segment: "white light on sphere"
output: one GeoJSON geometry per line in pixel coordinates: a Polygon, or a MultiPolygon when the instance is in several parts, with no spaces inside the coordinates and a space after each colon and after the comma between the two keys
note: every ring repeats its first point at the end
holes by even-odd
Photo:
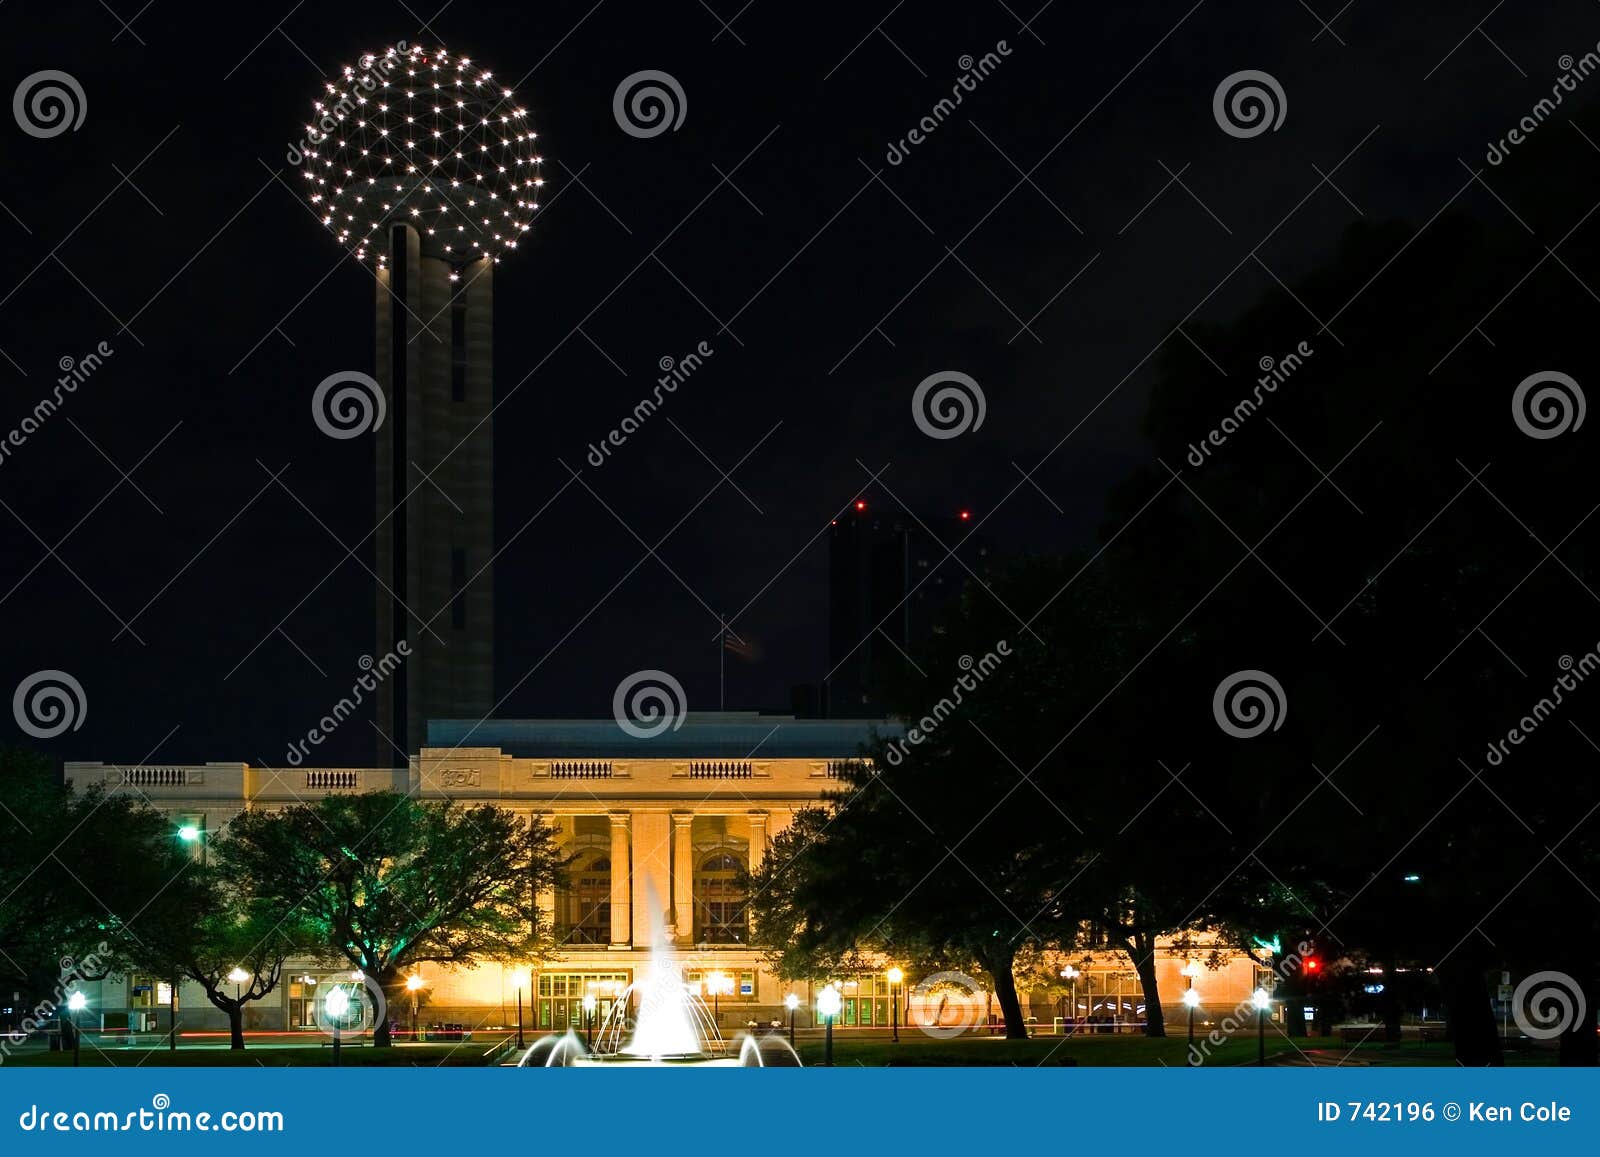
{"type": "Polygon", "coordinates": [[[1259,1010],[1265,1010],[1269,1008],[1271,1003],[1270,996],[1264,988],[1257,988],[1252,995],[1252,1002],[1255,1008],[1259,1010]]]}
{"type": "Polygon", "coordinates": [[[75,1012],[80,1011],[86,1007],[87,1001],[85,994],[80,991],[75,991],[69,995],[67,1004],[69,1010],[75,1012]]]}
{"type": "Polygon", "coordinates": [[[1183,1003],[1190,1008],[1196,1008],[1200,1003],[1200,996],[1199,991],[1191,988],[1187,990],[1183,993],[1183,1003]]]}
{"type": "Polygon", "coordinates": [[[824,988],[817,996],[817,1010],[821,1015],[830,1019],[837,1016],[841,1010],[842,1000],[840,992],[835,988],[831,986],[824,988]]]}
{"type": "MultiPolygon", "coordinates": [[[[526,231],[539,203],[518,197],[519,192],[541,187],[535,132],[506,132],[500,125],[526,126],[527,110],[516,105],[514,92],[483,86],[491,74],[474,71],[445,51],[414,45],[403,51],[393,48],[360,57],[360,68],[342,66],[338,84],[327,83],[312,104],[312,115],[301,143],[304,171],[317,214],[352,255],[364,261],[372,248],[381,261],[387,224],[458,207],[458,197],[439,187],[470,183],[493,197],[517,203],[516,213],[507,212],[514,233],[526,231]],[[399,165],[410,179],[395,187],[396,197],[377,212],[356,191],[393,172],[399,165]],[[391,88],[395,80],[423,72],[432,76],[431,90],[439,95],[426,104],[414,103],[416,90],[405,91],[403,108],[391,88]]],[[[492,257],[511,245],[488,229],[472,226],[473,248],[492,257]]]]}
{"type": "Polygon", "coordinates": [[[349,995],[343,987],[336,985],[329,991],[324,999],[324,1008],[329,1017],[341,1021],[348,1013],[350,1004],[349,995]]]}
{"type": "Polygon", "coordinates": [[[784,1000],[784,1004],[787,1009],[792,1012],[797,1009],[801,999],[796,994],[792,992],[785,995],[784,1000]]]}

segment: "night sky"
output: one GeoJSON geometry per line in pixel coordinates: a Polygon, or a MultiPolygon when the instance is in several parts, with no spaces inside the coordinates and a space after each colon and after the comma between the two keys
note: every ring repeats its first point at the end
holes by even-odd
{"type": "MultiPolygon", "coordinates": [[[[39,746],[68,760],[273,762],[349,687],[372,643],[372,440],[329,440],[311,420],[311,391],[329,373],[372,369],[372,280],[312,217],[287,154],[327,71],[402,38],[472,55],[514,86],[540,136],[548,185],[532,234],[495,272],[499,716],[606,716],[617,681],[643,667],[672,671],[695,710],[716,708],[718,609],[758,652],[728,661],[728,706],[775,708],[825,672],[826,524],[855,498],[938,516],[966,507],[1004,552],[1061,551],[1095,543],[1109,489],[1154,457],[1139,425],[1159,355],[1188,341],[1178,324],[1225,321],[1327,259],[1354,221],[1429,221],[1562,70],[1600,40],[1600,8],[1584,0],[1491,9],[1490,3],[1233,3],[1027,4],[789,6],[760,1],[508,5],[456,0],[441,12],[392,0],[301,6],[16,0],[0,9],[0,77],[8,91],[41,69],[70,73],[87,97],[81,128],[40,140],[7,119],[0,185],[0,429],[15,429],[61,372],[104,341],[114,352],[45,424],[0,461],[0,690],[45,667],[71,672],[88,696],[83,727],[39,746]],[[984,426],[954,440],[926,438],[911,419],[911,392],[932,372],[969,373],[986,393],[984,426]],[[1245,68],[1271,73],[1288,97],[1283,126],[1247,140],[1220,131],[1211,101],[1220,80],[1245,68]],[[687,95],[682,126],[645,140],[621,131],[611,101],[622,78],[646,68],[671,74],[687,95]],[[597,470],[584,457],[648,393],[662,357],[680,358],[704,341],[716,352],[668,405],[597,470]],[[966,70],[1004,40],[1009,56],[899,165],[886,158],[966,70]]],[[[364,726],[342,728],[318,756],[329,764],[369,762],[373,736],[364,726]]],[[[1474,186],[1451,209],[1503,219],[1490,194],[1474,186]]],[[[24,740],[8,713],[0,739],[24,740]]],[[[1253,364],[1221,367],[1248,384],[1253,364]]]]}

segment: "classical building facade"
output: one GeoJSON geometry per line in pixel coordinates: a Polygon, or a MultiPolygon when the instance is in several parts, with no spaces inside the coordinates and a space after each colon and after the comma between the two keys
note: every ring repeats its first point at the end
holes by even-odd
{"type": "MultiPolygon", "coordinates": [[[[798,1025],[812,1024],[812,987],[779,980],[750,943],[742,870],[757,869],[798,810],[819,803],[874,729],[894,735],[898,725],[860,720],[808,720],[740,713],[689,716],[679,729],[643,740],[627,735],[611,720],[431,721],[426,745],[402,768],[265,768],[237,762],[161,767],[68,762],[64,774],[76,784],[138,794],[171,815],[175,832],[196,845],[196,854],[242,810],[287,807],[332,795],[391,789],[421,798],[492,804],[554,826],[571,861],[566,886],[542,899],[561,947],[545,961],[450,970],[424,965],[417,1007],[388,1009],[400,1026],[458,1024],[474,1030],[516,1026],[553,1031],[582,1027],[584,997],[594,996],[596,1018],[647,968],[651,943],[663,934],[674,945],[687,982],[702,992],[726,1032],[787,1017],[783,999],[792,991],[800,998],[798,1025]]],[[[1104,955],[1074,957],[1080,976],[1025,994],[1041,1031],[1072,1013],[1132,1023],[1142,1017],[1143,998],[1128,962],[1104,955]]],[[[987,995],[950,988],[918,995],[913,976],[895,993],[882,973],[842,977],[842,1027],[888,1027],[898,1008],[901,1022],[975,1020],[990,1011],[987,995]]],[[[295,962],[276,992],[246,1008],[250,1031],[316,1031],[318,990],[352,979],[348,969],[295,962]]],[[[172,1021],[169,977],[109,977],[89,996],[108,1027],[164,1033],[172,1021]]],[[[1218,1016],[1247,996],[1256,979],[1246,957],[1213,958],[1200,985],[1218,1016]]],[[[221,1032],[226,1022],[197,986],[186,984],[178,991],[177,1018],[183,1033],[221,1032]]],[[[1169,1018],[1182,1016],[1185,953],[1168,948],[1158,961],[1169,1018]]]]}

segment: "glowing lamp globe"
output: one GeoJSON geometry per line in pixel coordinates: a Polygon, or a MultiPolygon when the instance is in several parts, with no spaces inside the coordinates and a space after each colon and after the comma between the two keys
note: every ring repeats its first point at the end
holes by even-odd
{"type": "Polygon", "coordinates": [[[462,264],[485,257],[497,261],[530,227],[542,185],[536,133],[530,128],[527,111],[489,67],[475,58],[403,42],[339,68],[312,103],[311,116],[304,126],[302,180],[312,210],[338,241],[360,261],[373,252],[379,265],[386,261],[383,242],[387,225],[403,222],[414,227],[428,249],[462,264]]]}
{"type": "Polygon", "coordinates": [[[823,1016],[831,1020],[841,1012],[842,1000],[839,990],[830,985],[822,990],[817,997],[817,1011],[823,1016]]]}
{"type": "Polygon", "coordinates": [[[324,1007],[327,1014],[333,1021],[342,1021],[349,1012],[350,1004],[349,994],[341,987],[335,986],[327,994],[324,999],[324,1007]]]}
{"type": "Polygon", "coordinates": [[[74,991],[69,995],[67,1004],[69,1011],[76,1012],[83,1010],[87,1004],[87,999],[84,993],[80,991],[74,991]]]}
{"type": "Polygon", "coordinates": [[[796,1011],[801,1000],[797,994],[790,992],[784,996],[784,1002],[785,1008],[791,1012],[796,1011]]]}
{"type": "Polygon", "coordinates": [[[1190,1008],[1197,1007],[1200,1003],[1200,994],[1198,990],[1192,988],[1184,991],[1183,996],[1183,1003],[1190,1008]]]}

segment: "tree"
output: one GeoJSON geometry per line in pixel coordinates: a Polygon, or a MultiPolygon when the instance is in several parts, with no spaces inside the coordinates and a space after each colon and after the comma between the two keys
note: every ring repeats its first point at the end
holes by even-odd
{"type": "MultiPolygon", "coordinates": [[[[188,978],[201,986],[209,1002],[228,1017],[232,1049],[244,1050],[243,1013],[246,1006],[271,994],[281,981],[286,963],[292,958],[326,956],[330,952],[304,914],[296,909],[284,915],[272,902],[249,895],[245,882],[233,878],[213,867],[197,867],[182,884],[183,904],[169,911],[168,918],[145,929],[145,946],[136,953],[141,964],[159,976],[188,978]]],[[[230,836],[225,833],[211,847],[217,854],[230,836]]]]}
{"type": "MultiPolygon", "coordinates": [[[[236,819],[215,851],[222,870],[283,918],[298,913],[314,928],[321,942],[379,986],[388,1001],[401,998],[404,971],[424,962],[463,967],[490,960],[513,962],[537,958],[553,946],[552,932],[538,902],[539,895],[561,882],[564,863],[553,829],[536,817],[526,825],[510,812],[491,805],[463,806],[452,801],[422,801],[390,791],[335,796],[276,812],[246,812],[236,819]]],[[[375,1025],[374,1044],[391,1043],[387,1016],[375,1025]]]]}
{"type": "Polygon", "coordinates": [[[0,753],[0,986],[25,994],[22,1019],[36,1024],[59,1014],[71,986],[128,970],[148,946],[148,930],[181,905],[182,888],[175,888],[193,864],[175,839],[169,819],[138,796],[94,784],[83,790],[62,779],[48,761],[33,752],[8,747],[0,753]]]}

